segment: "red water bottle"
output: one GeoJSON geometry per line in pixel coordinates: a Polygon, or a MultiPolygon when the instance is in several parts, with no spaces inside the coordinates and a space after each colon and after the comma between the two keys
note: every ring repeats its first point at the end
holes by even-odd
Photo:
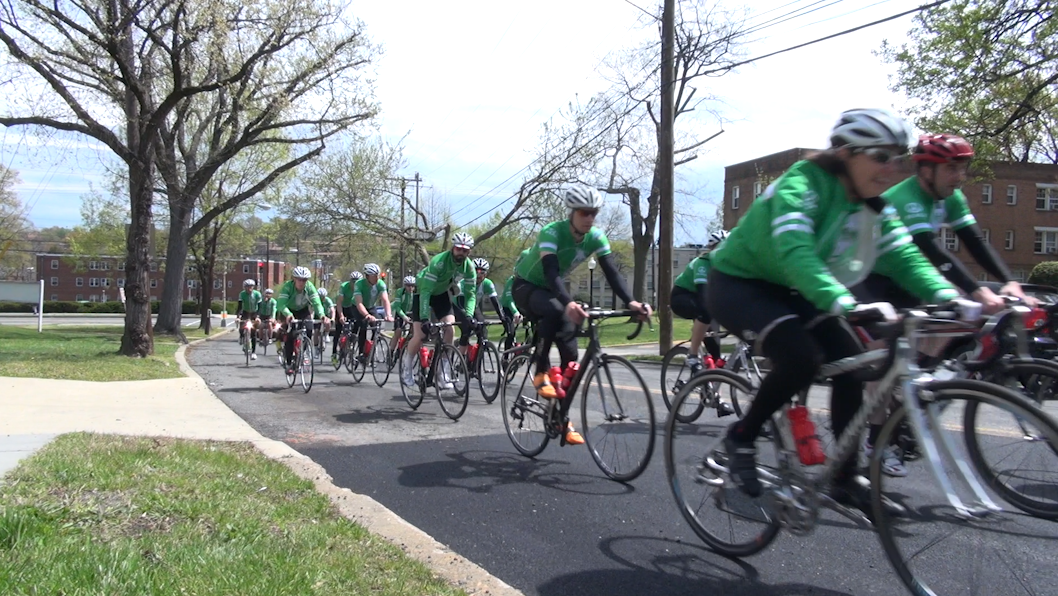
{"type": "Polygon", "coordinates": [[[800,405],[791,407],[787,411],[787,415],[791,425],[792,432],[800,461],[805,465],[819,465],[825,463],[825,457],[815,427],[809,416],[808,410],[805,406],[800,405]]]}
{"type": "Polygon", "coordinates": [[[726,365],[726,360],[722,358],[719,358],[715,360],[715,367],[718,368],[724,368],[726,365]]]}
{"type": "Polygon", "coordinates": [[[558,398],[565,398],[565,392],[562,386],[563,380],[563,376],[560,367],[555,366],[550,368],[549,373],[549,379],[551,384],[554,388],[558,398]]]}
{"type": "Polygon", "coordinates": [[[370,355],[373,344],[372,340],[366,340],[365,343],[364,352],[364,356],[368,356],[370,355]]]}
{"type": "Polygon", "coordinates": [[[398,350],[403,348],[405,343],[406,338],[402,336],[398,340],[398,350]]]}
{"type": "Polygon", "coordinates": [[[426,347],[421,347],[419,351],[420,364],[422,368],[427,368],[429,360],[429,355],[428,351],[426,347]]]}
{"type": "Polygon", "coordinates": [[[347,336],[343,334],[343,335],[340,336],[340,346],[344,349],[346,345],[347,341],[347,336]]]}
{"type": "Polygon", "coordinates": [[[477,344],[473,344],[469,346],[469,357],[468,362],[471,363],[475,362],[478,353],[479,345],[477,344]]]}
{"type": "Polygon", "coordinates": [[[564,392],[569,389],[572,383],[573,378],[579,370],[579,363],[575,362],[570,362],[566,367],[563,375],[562,384],[563,393],[564,392]]]}
{"type": "Polygon", "coordinates": [[[711,355],[707,354],[703,360],[703,365],[705,369],[713,369],[717,367],[711,355]]]}

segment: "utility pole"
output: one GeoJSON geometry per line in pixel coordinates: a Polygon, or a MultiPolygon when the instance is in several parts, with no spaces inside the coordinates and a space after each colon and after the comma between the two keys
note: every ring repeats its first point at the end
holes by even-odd
{"type": "Polygon", "coordinates": [[[661,121],[658,138],[660,169],[659,186],[660,197],[659,214],[659,259],[661,266],[658,272],[657,288],[659,298],[657,306],[660,325],[659,354],[664,354],[672,347],[672,317],[670,303],[673,274],[672,270],[674,215],[674,158],[673,154],[674,118],[674,47],[675,43],[674,22],[674,0],[664,0],[662,23],[661,94],[661,121]]]}
{"type": "Polygon", "coordinates": [[[399,266],[400,276],[403,277],[407,274],[405,266],[406,242],[404,235],[406,233],[405,212],[406,193],[407,181],[403,176],[400,180],[401,202],[400,210],[401,216],[401,232],[399,266]]]}
{"type": "MultiPolygon", "coordinates": [[[[415,210],[416,214],[419,214],[420,207],[419,192],[420,185],[421,179],[418,172],[416,172],[414,177],[415,187],[415,210]]],[[[427,223],[423,217],[423,226],[425,227],[426,223],[427,223]]],[[[418,222],[416,227],[418,230],[418,222]]]]}

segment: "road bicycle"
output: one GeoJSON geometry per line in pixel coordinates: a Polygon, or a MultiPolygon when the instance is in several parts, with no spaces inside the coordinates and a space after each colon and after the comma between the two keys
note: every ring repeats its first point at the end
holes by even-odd
{"type": "Polygon", "coordinates": [[[307,328],[313,324],[311,319],[291,321],[287,334],[294,333],[294,342],[291,360],[283,365],[288,387],[293,387],[299,378],[305,393],[309,392],[312,386],[314,378],[314,357],[312,343],[309,339],[307,328]]]}
{"type": "MultiPolygon", "coordinates": [[[[562,374],[569,380],[564,406],[557,400],[539,397],[533,384],[536,354],[541,342],[536,339],[529,350],[524,346],[506,351],[513,353],[507,371],[507,381],[501,389],[501,406],[506,431],[515,448],[528,458],[540,455],[551,439],[559,439],[564,446],[568,420],[568,410],[578,389],[582,389],[581,406],[581,429],[588,449],[597,465],[608,477],[621,482],[631,481],[642,473],[649,462],[655,443],[655,421],[653,404],[649,390],[639,373],[629,361],[622,357],[606,354],[599,340],[598,324],[603,320],[614,317],[639,317],[638,311],[587,309],[587,327],[577,331],[577,336],[588,338],[588,344],[575,372],[562,374]]],[[[640,332],[644,323],[640,319],[635,331],[627,339],[631,342],[640,332]]]]}
{"type": "Polygon", "coordinates": [[[245,366],[249,367],[251,361],[251,357],[253,353],[253,341],[250,340],[255,332],[252,319],[246,319],[241,321],[240,336],[240,342],[245,360],[245,366]]]}
{"type": "Polygon", "coordinates": [[[458,420],[466,410],[469,398],[469,377],[465,359],[454,346],[445,342],[443,338],[443,328],[459,325],[455,322],[425,323],[421,324],[427,338],[417,354],[411,361],[414,386],[409,387],[404,384],[405,368],[408,364],[403,357],[399,361],[402,394],[411,408],[416,409],[420,406],[429,388],[433,388],[440,406],[446,415],[453,420],[458,420]],[[432,349],[426,346],[432,342],[432,349]]]}
{"type": "Polygon", "coordinates": [[[262,318],[260,321],[260,326],[258,330],[258,344],[262,350],[262,357],[267,356],[267,347],[272,341],[275,325],[274,318],[262,318]]]}
{"type": "MultiPolygon", "coordinates": [[[[734,557],[750,556],[764,549],[783,528],[798,536],[813,532],[825,507],[876,531],[891,565],[911,594],[1041,594],[1051,592],[1058,564],[1011,554],[1008,540],[1014,535],[1023,549],[1052,549],[1058,534],[1058,524],[1041,523],[1022,512],[1003,509],[992,497],[959,447],[973,435],[978,443],[1016,463],[1031,462],[1025,482],[1046,485],[1055,484],[1058,461],[1051,447],[1058,443],[1058,426],[1027,398],[1007,388],[974,379],[939,379],[918,367],[917,341],[932,330],[950,328],[954,314],[940,306],[905,310],[901,322],[874,326],[870,335],[887,343],[885,347],[823,365],[819,380],[850,373],[862,381],[877,381],[842,435],[833,442],[823,465],[804,465],[797,452],[812,437],[802,432],[802,443],[795,442],[787,405],[770,420],[769,429],[757,439],[758,473],[765,490],[761,498],[750,498],[731,482],[722,442],[728,425],[711,420],[683,423],[675,416],[701,385],[726,386],[750,399],[756,390],[745,378],[723,368],[705,371],[691,379],[676,397],[665,427],[664,451],[667,480],[680,512],[697,535],[718,553],[734,557]],[[869,515],[841,505],[828,496],[833,480],[844,462],[855,455],[872,411],[887,404],[895,393],[899,402],[882,429],[877,443],[887,445],[906,420],[924,456],[910,467],[908,479],[893,480],[881,472],[881,450],[875,450],[870,460],[871,504],[869,515]],[[902,517],[886,507],[889,492],[906,509],[902,517]],[[1024,441],[1021,429],[1029,426],[1037,440],[1024,441]]],[[[993,326],[1018,313],[1008,311],[989,320],[993,326]]],[[[849,321],[861,326],[869,321],[849,321]]]]}
{"type": "MultiPolygon", "coordinates": [[[[691,377],[690,367],[685,363],[689,350],[689,342],[682,342],[669,349],[663,358],[661,374],[661,387],[663,400],[667,409],[671,410],[671,402],[691,377]]],[[[726,359],[715,362],[704,350],[704,342],[700,349],[700,357],[703,363],[703,370],[714,368],[723,368],[745,376],[753,386],[759,386],[762,376],[758,365],[753,356],[751,345],[740,339],[726,359]]],[[[715,410],[720,417],[734,414],[741,417],[742,408],[737,395],[733,393],[722,395],[712,387],[704,386],[699,391],[696,408],[684,407],[679,416],[680,422],[692,422],[698,418],[707,407],[715,410]]],[[[719,341],[729,336],[729,333],[709,333],[719,341]]]]}
{"type": "Polygon", "coordinates": [[[474,321],[471,333],[475,340],[468,345],[466,357],[468,368],[471,378],[476,379],[482,396],[487,403],[492,404],[498,395],[503,378],[503,369],[500,352],[497,346],[488,339],[487,329],[488,325],[502,325],[502,322],[492,322],[474,321]]]}
{"type": "MultiPolygon", "coordinates": [[[[367,335],[362,354],[357,347],[359,356],[356,360],[352,372],[354,379],[358,382],[362,381],[367,369],[371,369],[373,379],[377,386],[382,387],[388,380],[390,372],[389,361],[389,348],[388,339],[382,335],[383,318],[376,318],[373,322],[369,323],[365,321],[360,324],[367,326],[367,335]]],[[[357,336],[353,336],[352,341],[358,342],[357,336]]]]}

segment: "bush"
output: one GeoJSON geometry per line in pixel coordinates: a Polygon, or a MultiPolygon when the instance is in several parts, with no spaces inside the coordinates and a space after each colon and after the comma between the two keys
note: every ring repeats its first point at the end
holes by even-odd
{"type": "Polygon", "coordinates": [[[1028,278],[1027,282],[1032,284],[1045,285],[1054,287],[1058,287],[1058,261],[1049,261],[1040,263],[1033,268],[1028,278]]]}
{"type": "Polygon", "coordinates": [[[33,304],[26,303],[10,302],[0,302],[0,312],[5,313],[20,313],[33,312],[33,304]]]}

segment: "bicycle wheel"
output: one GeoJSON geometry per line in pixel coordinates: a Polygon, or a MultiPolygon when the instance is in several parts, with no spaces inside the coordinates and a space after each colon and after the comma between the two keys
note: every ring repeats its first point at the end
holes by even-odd
{"type": "MultiPolygon", "coordinates": [[[[1058,519],[1058,444],[1047,442],[1038,429],[1019,421],[1017,427],[1001,439],[996,439],[987,419],[979,420],[979,405],[974,402],[967,404],[964,419],[966,444],[969,455],[982,479],[1005,500],[1029,514],[1046,519],[1058,519]],[[1042,442],[1051,449],[1032,449],[1029,454],[1025,448],[1042,442]]],[[[1052,408],[1056,403],[1050,400],[1058,383],[1058,365],[1045,361],[1016,361],[1005,365],[1002,372],[989,378],[992,383],[1011,389],[1037,407],[1041,416],[1053,421],[1055,417],[1040,407],[1043,403],[1052,408]]]]}
{"type": "MultiPolygon", "coordinates": [[[[914,594],[926,596],[940,594],[1034,595],[1052,593],[1058,572],[1058,560],[1053,555],[1053,545],[1058,543],[1058,524],[1043,522],[1016,510],[990,511],[982,507],[973,508],[973,515],[960,515],[950,504],[946,492],[931,474],[930,457],[923,457],[908,465],[909,476],[895,481],[882,474],[880,458],[872,458],[871,469],[873,518],[885,553],[904,585],[914,594]],[[908,512],[902,517],[887,516],[879,500],[887,482],[894,482],[892,495],[899,493],[908,512]]],[[[1058,426],[1019,395],[1004,388],[974,380],[953,380],[931,382],[926,389],[927,428],[938,446],[951,445],[951,451],[938,448],[943,477],[949,479],[962,495],[970,495],[957,475],[960,468],[972,473],[959,451],[961,433],[972,432],[965,426],[966,410],[974,403],[977,422],[987,421],[989,443],[1003,443],[1011,434],[1019,436],[1023,423],[1051,442],[1058,441],[1058,426]]],[[[880,433],[878,444],[889,444],[907,412],[901,407],[891,415],[880,433]]],[[[1029,450],[1050,452],[1050,447],[1040,441],[1021,445],[1029,450]]],[[[921,447],[927,449],[922,436],[917,436],[921,447]]]]}
{"type": "Polygon", "coordinates": [[[349,360],[346,365],[352,375],[354,381],[358,383],[362,381],[366,373],[367,368],[369,364],[367,356],[361,353],[356,338],[353,338],[352,341],[354,346],[350,351],[349,360]]]}
{"type": "Polygon", "coordinates": [[[297,374],[300,368],[296,365],[301,361],[301,351],[299,343],[295,340],[295,344],[291,352],[291,357],[290,362],[284,364],[284,371],[288,387],[293,387],[297,380],[297,374]]]}
{"type": "Polygon", "coordinates": [[[686,361],[689,351],[687,341],[674,346],[664,354],[661,370],[661,388],[663,400],[667,409],[671,411],[672,402],[675,397],[690,378],[691,373],[686,361]]]}
{"type": "Polygon", "coordinates": [[[655,443],[655,416],[650,392],[639,373],[629,361],[619,356],[602,355],[584,375],[581,405],[581,418],[582,430],[588,449],[599,468],[610,478],[622,482],[633,480],[641,474],[649,462],[655,443]]]}
{"type": "Polygon", "coordinates": [[[305,393],[308,393],[312,386],[314,377],[315,350],[310,343],[308,344],[300,362],[300,381],[305,393]]]}
{"type": "Polygon", "coordinates": [[[487,404],[493,403],[498,395],[503,377],[503,368],[501,364],[499,350],[491,341],[487,341],[480,345],[476,359],[476,375],[480,391],[487,404]]]}
{"type": "Polygon", "coordinates": [[[245,366],[249,367],[250,363],[251,347],[251,342],[248,336],[242,345],[245,359],[245,366]]]}
{"type": "Polygon", "coordinates": [[[465,411],[469,400],[469,378],[465,359],[453,345],[445,344],[435,354],[435,363],[432,368],[435,375],[433,386],[439,403],[445,414],[453,420],[458,420],[465,411]]]}
{"type": "MultiPolygon", "coordinates": [[[[766,497],[754,498],[745,494],[733,484],[726,471],[726,460],[722,441],[729,425],[715,417],[707,417],[689,424],[680,422],[674,413],[682,410],[684,399],[693,399],[699,385],[710,385],[726,393],[736,392],[747,401],[752,398],[752,388],[743,377],[722,369],[713,369],[696,376],[676,397],[665,425],[664,452],[667,480],[680,512],[697,536],[715,551],[725,556],[742,557],[753,555],[766,547],[776,536],[780,528],[778,521],[770,515],[766,497]]],[[[756,441],[758,469],[766,473],[777,474],[779,448],[772,438],[779,433],[762,433],[756,441]]]]}
{"type": "Polygon", "coordinates": [[[546,419],[549,414],[549,405],[538,397],[532,383],[532,369],[531,354],[520,354],[512,359],[507,368],[508,377],[512,380],[501,387],[501,407],[505,429],[515,448],[522,454],[528,457],[534,457],[543,451],[551,437],[547,431],[546,419]]]}
{"type": "Polygon", "coordinates": [[[417,409],[421,404],[425,396],[425,389],[422,377],[422,369],[417,357],[412,362],[413,374],[415,381],[415,385],[411,387],[406,386],[403,381],[405,374],[405,361],[402,357],[398,362],[401,392],[406,401],[412,409],[417,409]]]}
{"type": "Polygon", "coordinates": [[[381,337],[373,344],[370,356],[371,362],[370,364],[373,378],[377,386],[381,387],[385,385],[390,375],[389,358],[390,351],[388,342],[381,337]]]}

